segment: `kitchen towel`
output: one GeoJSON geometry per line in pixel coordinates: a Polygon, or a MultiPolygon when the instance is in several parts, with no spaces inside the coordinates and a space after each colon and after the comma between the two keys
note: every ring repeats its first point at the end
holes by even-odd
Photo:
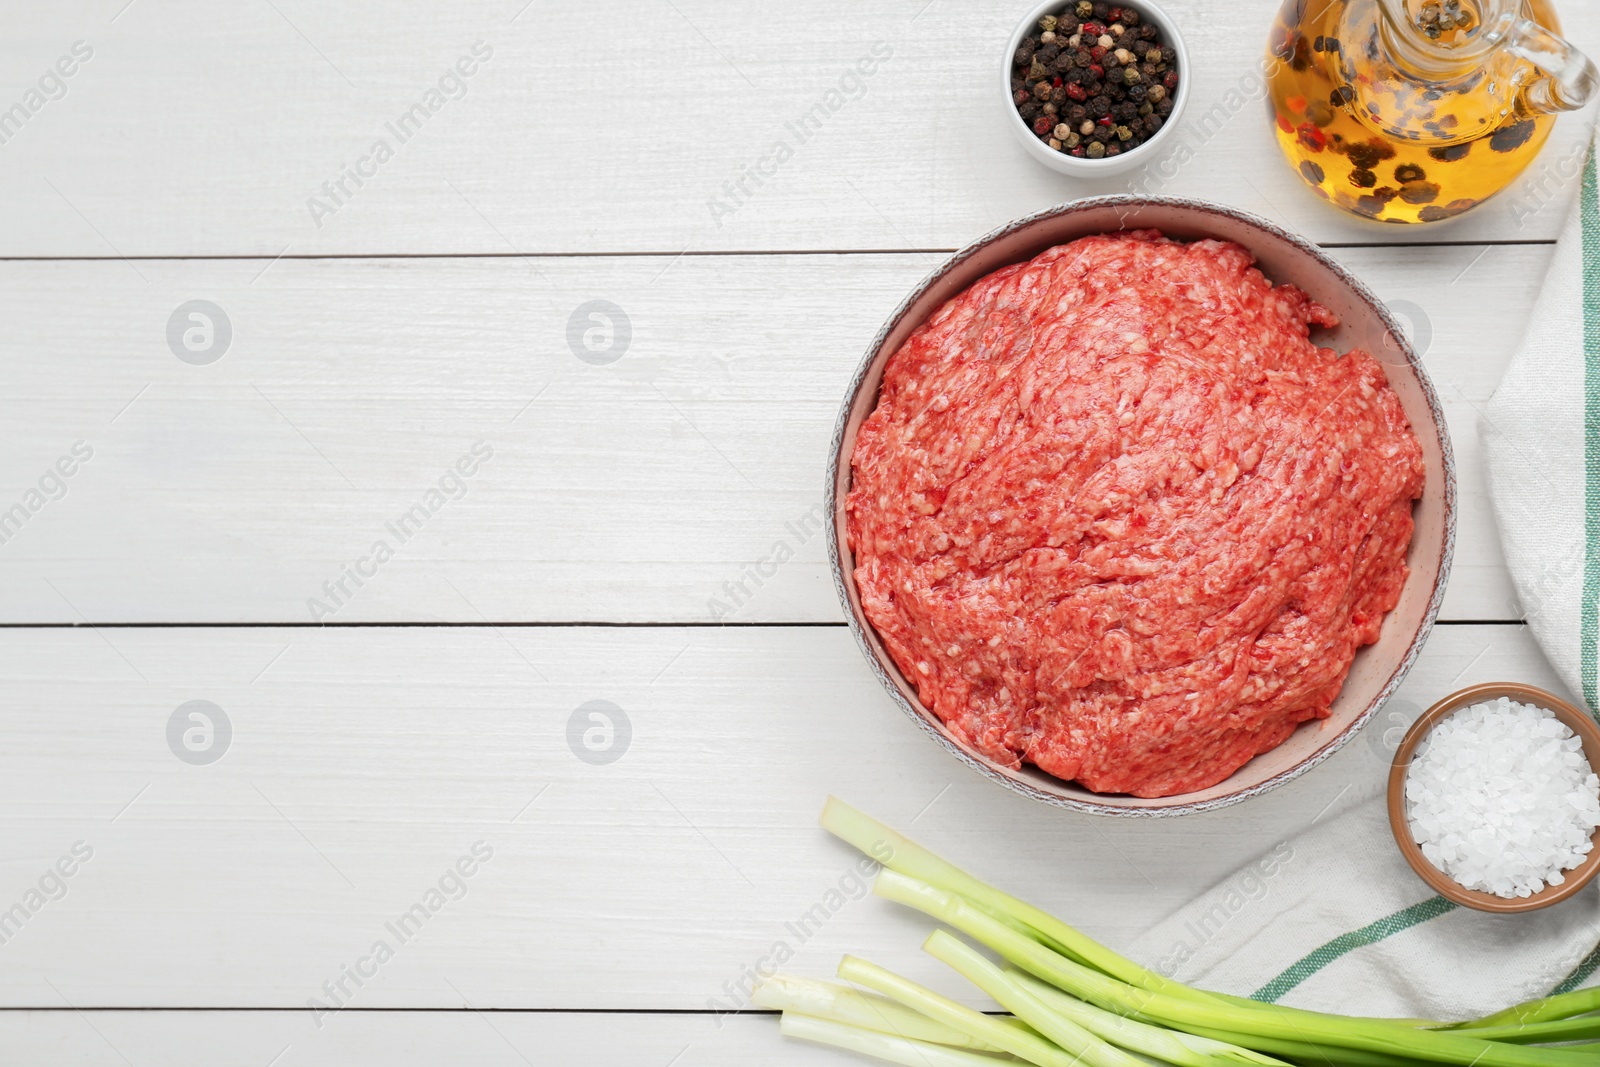
{"type": "Polygon", "coordinates": [[[1594,984],[1600,967],[1600,882],[1565,902],[1531,914],[1497,916],[1458,907],[1433,892],[1406,864],[1392,838],[1383,797],[1367,800],[1267,852],[1127,946],[1128,957],[1185,983],[1271,1002],[1358,1015],[1458,1020],[1485,1015],[1519,1002],[1594,984]]]}
{"type": "Polygon", "coordinates": [[[1600,207],[1597,203],[1596,160],[1592,147],[1583,174],[1577,205],[1568,218],[1521,347],[1480,420],[1490,491],[1502,545],[1524,617],[1539,644],[1572,693],[1580,695],[1592,712],[1600,711],[1597,676],[1600,654],[1600,207]]]}

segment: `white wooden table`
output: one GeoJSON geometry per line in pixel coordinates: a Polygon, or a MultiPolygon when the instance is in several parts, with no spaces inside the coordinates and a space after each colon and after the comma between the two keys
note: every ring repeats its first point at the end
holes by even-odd
{"type": "MultiPolygon", "coordinates": [[[[103,1064],[819,1064],[852,1061],[780,1041],[769,1016],[718,1017],[740,975],[783,939],[798,953],[791,968],[825,975],[846,949],[955,989],[918,950],[923,923],[874,900],[851,900],[803,945],[784,927],[842,881],[853,857],[814,827],[823,796],[834,791],[1119,945],[1260,850],[1381,788],[1384,722],[1319,769],[1264,799],[1184,821],[1106,822],[1041,808],[993,787],[930,746],[875,685],[842,624],[820,540],[793,531],[820,503],[827,438],[848,377],[886,311],[944,254],[1009,218],[1076,195],[1126,189],[1208,197],[1262,213],[1322,242],[1411,320],[1449,414],[1462,480],[1460,541],[1443,620],[1393,708],[1397,716],[1474,679],[1557,684],[1524,630],[1498,548],[1482,476],[1480,416],[1525,325],[1569,197],[1588,116],[1568,117],[1525,182],[1451,228],[1411,232],[1349,223],[1309,196],[1277,157],[1256,99],[1235,113],[1221,103],[1249,81],[1274,4],[1171,0],[1197,59],[1192,119],[1223,106],[1174,177],[1072,184],[1029,163],[1002,124],[993,65],[1022,3],[825,0],[741,9],[716,1],[319,4],[304,0],[66,0],[7,11],[0,107],[47,81],[39,106],[0,146],[0,513],[37,488],[47,499],[0,543],[0,834],[0,909],[23,902],[60,857],[92,851],[0,946],[0,1062],[103,1064]],[[197,699],[222,708],[232,729],[221,760],[189,763],[168,744],[174,710],[197,699]],[[803,145],[786,129],[875,48],[893,54],[803,145]],[[581,706],[599,699],[623,709],[629,728],[600,763],[568,731],[581,706]],[[193,335],[175,356],[168,320],[194,299],[220,307],[231,337],[193,335]],[[795,555],[724,617],[713,602],[783,542],[795,555]],[[616,306],[607,353],[578,347],[591,300],[616,306]],[[403,942],[389,928],[442,879],[451,895],[403,942]],[[47,77],[79,41],[71,78],[47,77]]],[[[1600,20],[1568,3],[1573,37],[1596,51],[1600,20]]]]}

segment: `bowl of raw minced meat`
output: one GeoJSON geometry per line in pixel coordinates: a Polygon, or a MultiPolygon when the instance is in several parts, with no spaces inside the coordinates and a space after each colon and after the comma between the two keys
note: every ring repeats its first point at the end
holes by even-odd
{"type": "Polygon", "coordinates": [[[890,697],[947,751],[1008,788],[1054,805],[1101,814],[1149,816],[1204,812],[1264,793],[1317,765],[1350,740],[1398,686],[1424,643],[1441,603],[1454,540],[1455,470],[1439,399],[1400,324],[1363,284],[1313,244],[1247,212],[1194,200],[1111,196],[1075,201],[1011,223],[956,254],[912,291],[879,332],[852,382],[835,433],[827,488],[833,572],[854,634],[890,697]]]}

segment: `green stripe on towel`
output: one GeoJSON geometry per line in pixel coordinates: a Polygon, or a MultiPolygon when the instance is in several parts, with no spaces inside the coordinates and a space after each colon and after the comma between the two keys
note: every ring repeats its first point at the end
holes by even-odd
{"type": "Polygon", "coordinates": [[[1333,961],[1358,948],[1376,943],[1419,924],[1453,911],[1459,906],[1439,895],[1378,920],[1364,927],[1332,939],[1293,964],[1251,995],[1252,999],[1272,1004],[1333,961]]]}
{"type": "Polygon", "coordinates": [[[1586,981],[1600,969],[1600,944],[1597,944],[1585,959],[1558,985],[1550,992],[1552,996],[1570,992],[1583,987],[1586,981]]]}
{"type": "Polygon", "coordinates": [[[1580,197],[1582,241],[1584,346],[1585,539],[1580,628],[1580,676],[1583,696],[1591,712],[1600,712],[1600,697],[1597,693],[1597,641],[1600,637],[1600,622],[1597,618],[1597,606],[1600,602],[1600,483],[1600,206],[1597,202],[1596,158],[1592,147],[1585,166],[1580,197]]]}

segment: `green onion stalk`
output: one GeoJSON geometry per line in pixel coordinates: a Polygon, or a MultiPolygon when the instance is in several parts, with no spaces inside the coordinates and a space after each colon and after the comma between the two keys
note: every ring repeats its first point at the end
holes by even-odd
{"type": "Polygon", "coordinates": [[[1011,1013],[1009,1017],[981,1013],[866,961],[846,956],[838,976],[872,993],[836,983],[778,975],[756,990],[755,1004],[783,1012],[783,1033],[913,1067],[977,1067],[1021,1061],[1041,1067],[1144,1067],[1151,1062],[1179,1067],[1368,1067],[1600,1067],[1600,1046],[1541,1047],[1600,1037],[1600,989],[1585,989],[1528,1002],[1467,1022],[1343,1017],[1195,989],[1124,958],[1049,913],[993,888],[834,797],[821,815],[823,827],[885,865],[873,888],[880,897],[915,908],[998,955],[1004,967],[947,929],[936,929],[923,947],[1011,1013]]]}

